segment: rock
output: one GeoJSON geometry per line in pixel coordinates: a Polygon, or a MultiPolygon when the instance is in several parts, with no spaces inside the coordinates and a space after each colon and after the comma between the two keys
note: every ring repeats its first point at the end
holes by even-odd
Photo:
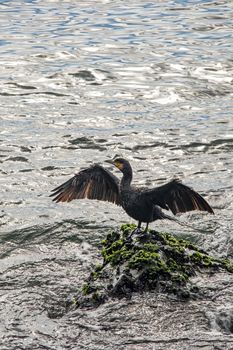
{"type": "Polygon", "coordinates": [[[201,296],[201,292],[198,287],[192,283],[192,277],[201,273],[209,274],[225,270],[233,274],[233,263],[228,260],[221,260],[210,256],[205,251],[188,241],[177,238],[171,234],[161,233],[151,230],[146,233],[141,231],[133,233],[135,229],[134,225],[124,224],[119,230],[107,235],[107,237],[102,243],[102,254],[103,260],[102,264],[95,267],[77,295],[72,298],[72,302],[68,303],[68,308],[73,307],[95,307],[104,302],[110,298],[130,298],[133,293],[148,291],[154,291],[172,294],[177,298],[184,300],[192,298],[197,298],[201,296]]]}

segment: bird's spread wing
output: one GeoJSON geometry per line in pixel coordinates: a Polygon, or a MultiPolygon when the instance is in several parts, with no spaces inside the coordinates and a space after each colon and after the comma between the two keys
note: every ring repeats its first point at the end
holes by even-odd
{"type": "Polygon", "coordinates": [[[150,190],[145,191],[142,195],[146,197],[144,198],[156,205],[158,205],[162,208],[169,210],[170,209],[174,215],[180,212],[185,212],[195,210],[206,211],[213,214],[213,210],[203,197],[199,194],[189,187],[183,184],[178,180],[173,180],[166,184],[150,190]]]}
{"type": "Polygon", "coordinates": [[[49,196],[54,197],[52,201],[59,202],[69,202],[75,199],[81,199],[83,198],[94,199],[112,202],[118,205],[120,204],[119,195],[119,180],[110,172],[99,165],[94,165],[90,167],[81,171],[73,177],[53,190],[52,191],[53,193],[49,196]]]}

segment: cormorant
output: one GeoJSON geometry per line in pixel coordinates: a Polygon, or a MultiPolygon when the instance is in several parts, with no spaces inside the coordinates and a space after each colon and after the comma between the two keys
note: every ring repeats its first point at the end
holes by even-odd
{"type": "Polygon", "coordinates": [[[53,190],[50,196],[54,196],[53,201],[58,202],[69,202],[75,199],[80,199],[84,198],[101,200],[111,202],[121,206],[129,216],[138,221],[137,229],[140,229],[142,222],[147,224],[145,231],[147,231],[149,223],[159,219],[163,219],[176,220],[176,219],[164,213],[161,209],[171,210],[174,215],[181,212],[186,212],[194,210],[206,211],[213,214],[213,210],[202,196],[189,187],[181,183],[179,180],[175,179],[161,186],[150,189],[148,188],[138,188],[131,185],[133,174],[131,166],[129,162],[122,158],[118,158],[112,161],[108,161],[116,166],[123,174],[121,181],[110,172],[101,166],[96,164],[81,171],[73,177],[53,190]]]}

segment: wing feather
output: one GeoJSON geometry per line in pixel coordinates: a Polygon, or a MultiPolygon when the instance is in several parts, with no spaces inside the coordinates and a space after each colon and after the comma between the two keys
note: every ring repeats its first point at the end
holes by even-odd
{"type": "Polygon", "coordinates": [[[70,179],[54,189],[49,197],[54,197],[52,201],[59,202],[69,202],[75,199],[81,199],[85,198],[92,199],[107,201],[120,205],[119,186],[119,180],[110,172],[99,165],[94,165],[90,167],[81,171],[70,179]]]}
{"type": "Polygon", "coordinates": [[[199,194],[189,187],[183,184],[178,180],[173,180],[168,183],[164,185],[158,187],[144,192],[145,199],[151,202],[155,205],[159,205],[160,207],[165,209],[169,209],[175,214],[181,212],[185,212],[195,210],[206,211],[210,213],[214,213],[213,210],[204,198],[199,194]]]}

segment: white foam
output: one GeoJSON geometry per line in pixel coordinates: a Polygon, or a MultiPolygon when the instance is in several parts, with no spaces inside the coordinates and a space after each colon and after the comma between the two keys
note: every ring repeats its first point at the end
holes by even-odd
{"type": "Polygon", "coordinates": [[[192,73],[191,71],[191,76],[197,77],[214,83],[230,83],[233,81],[232,72],[231,73],[223,69],[215,70],[218,66],[216,65],[217,66],[209,67],[200,67],[196,68],[192,73]]]}

